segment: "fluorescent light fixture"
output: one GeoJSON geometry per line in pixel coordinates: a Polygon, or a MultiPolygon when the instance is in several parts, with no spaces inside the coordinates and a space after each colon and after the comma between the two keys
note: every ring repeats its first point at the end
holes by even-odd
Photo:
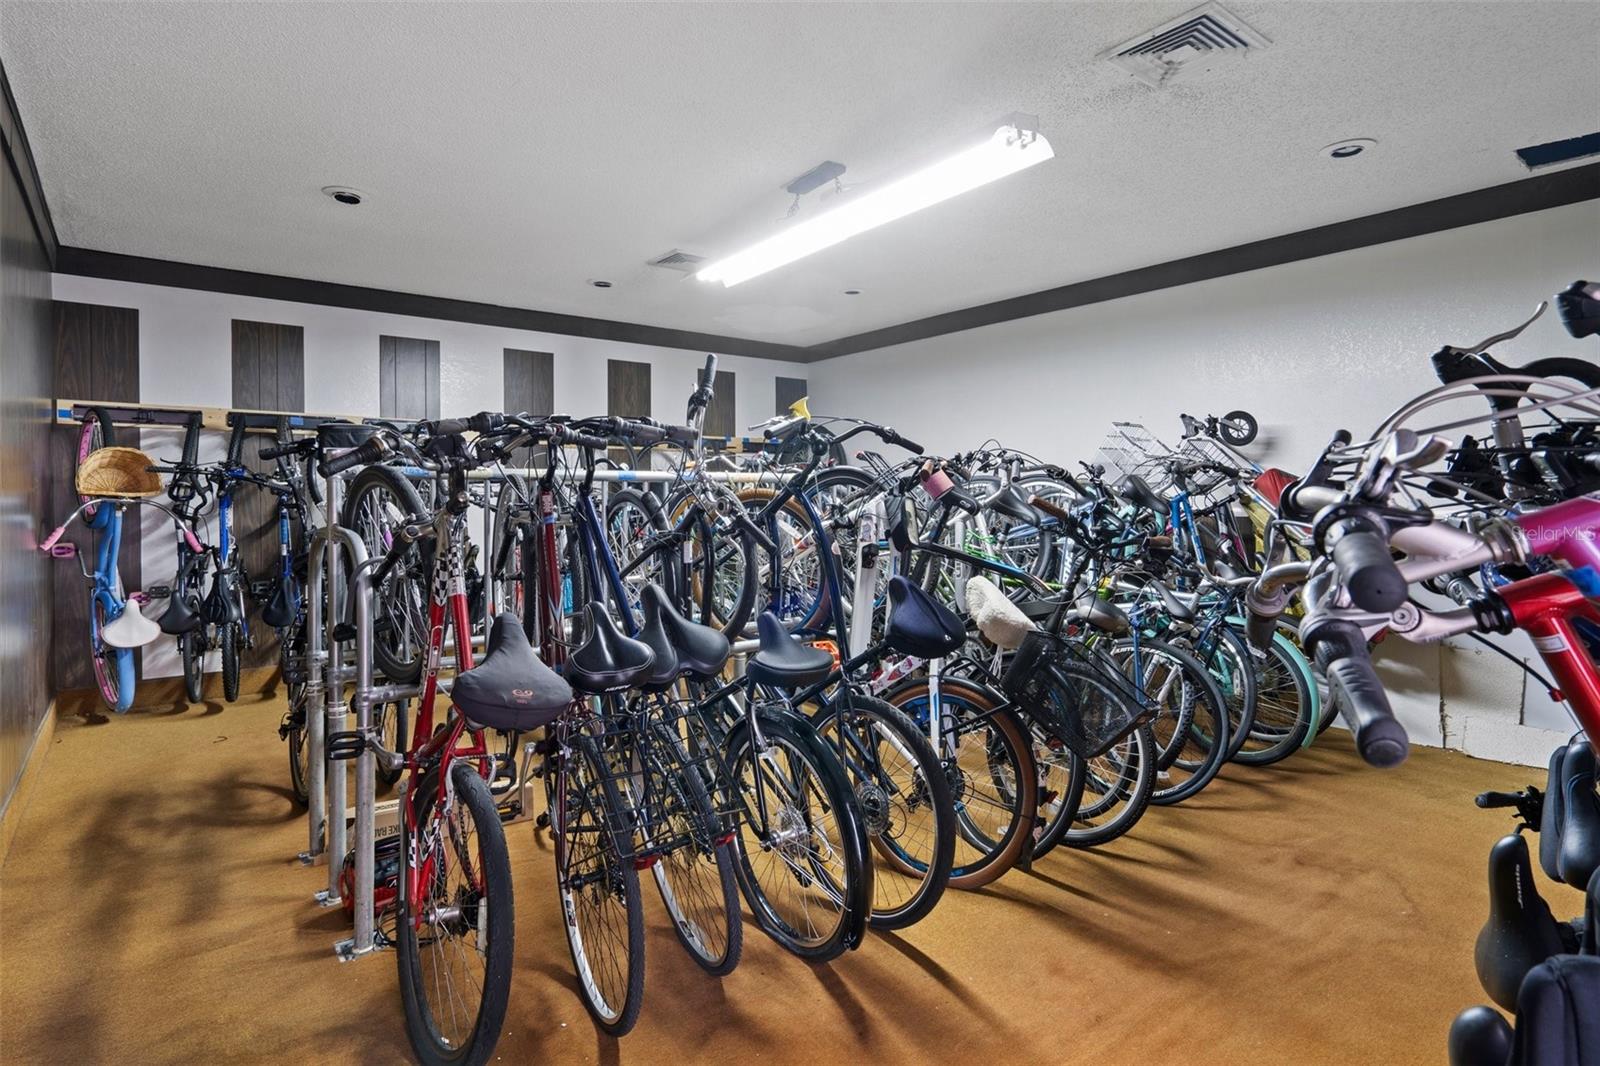
{"type": "Polygon", "coordinates": [[[850,237],[1053,158],[1050,143],[1033,128],[1034,122],[1013,114],[981,142],[914,173],[851,198],[847,202],[814,217],[793,224],[777,234],[703,268],[695,276],[702,281],[719,281],[730,287],[841,242],[850,237]]]}

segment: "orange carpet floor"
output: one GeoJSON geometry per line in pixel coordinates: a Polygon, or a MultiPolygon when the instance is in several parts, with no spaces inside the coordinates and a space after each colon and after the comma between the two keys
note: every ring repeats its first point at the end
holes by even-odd
{"type": "MultiPolygon", "coordinates": [[[[812,966],[787,955],[748,924],[743,964],[722,981],[706,977],[682,955],[647,880],[647,996],[639,1028],[620,1042],[598,1035],[581,1006],[557,910],[549,850],[527,821],[509,827],[517,879],[516,976],[498,1061],[523,1063],[1000,1064],[1245,1063],[1440,1063],[1452,1015],[1484,998],[1473,975],[1472,944],[1486,911],[1486,851],[1511,819],[1473,806],[1475,792],[1543,781],[1537,772],[1424,748],[1396,772],[1366,770],[1340,732],[1272,770],[1231,767],[1201,795],[1176,809],[1153,809],[1129,837],[1097,852],[1060,851],[978,893],[950,893],[928,920],[897,935],[879,935],[833,964],[812,966]]],[[[326,874],[297,864],[306,829],[288,794],[285,748],[275,733],[282,706],[271,701],[131,715],[99,724],[63,719],[0,875],[0,1059],[6,1063],[407,1062],[393,954],[339,964],[330,948],[346,932],[343,914],[311,903],[326,874]]],[[[1560,917],[1582,909],[1578,892],[1540,882],[1560,917]]]]}

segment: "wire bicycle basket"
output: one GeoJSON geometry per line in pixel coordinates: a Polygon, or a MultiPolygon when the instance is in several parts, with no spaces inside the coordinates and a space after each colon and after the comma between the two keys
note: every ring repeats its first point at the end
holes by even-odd
{"type": "Polygon", "coordinates": [[[1092,759],[1102,755],[1155,715],[1156,708],[1141,689],[1107,654],[1064,635],[1037,629],[1026,636],[1009,663],[1001,680],[1001,688],[1044,733],[1058,740],[1081,759],[1092,759]],[[1088,668],[1080,671],[1063,667],[1069,663],[1088,668]]]}

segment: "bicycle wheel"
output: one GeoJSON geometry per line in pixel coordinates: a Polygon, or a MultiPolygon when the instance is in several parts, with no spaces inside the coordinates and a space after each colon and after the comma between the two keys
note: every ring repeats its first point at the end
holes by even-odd
{"type": "Polygon", "coordinates": [[[874,697],[844,692],[848,705],[822,708],[811,718],[821,737],[840,758],[852,782],[866,832],[880,861],[873,875],[874,895],[869,923],[875,928],[898,929],[917,923],[934,908],[948,884],[956,843],[955,819],[948,778],[925,733],[896,707],[874,697]]]}
{"type": "Polygon", "coordinates": [[[677,578],[678,554],[659,546],[667,531],[667,525],[658,500],[653,494],[634,488],[626,488],[612,494],[605,510],[605,528],[608,544],[621,574],[631,610],[640,611],[639,594],[646,583],[658,584],[681,610],[688,605],[680,599],[681,583],[677,578]]]}
{"type": "Polygon", "coordinates": [[[203,628],[198,628],[178,635],[177,640],[187,701],[192,705],[201,703],[204,699],[203,686],[203,666],[205,650],[203,628]]]}
{"type": "Polygon", "coordinates": [[[510,861],[503,829],[484,781],[470,764],[458,761],[450,766],[452,788],[441,799],[438,769],[426,773],[402,806],[415,814],[406,818],[395,920],[396,952],[408,1037],[419,1060],[426,1064],[482,1064],[490,1057],[500,1034],[509,997],[514,949],[514,917],[510,861]]]}
{"type": "Polygon", "coordinates": [[[1214,778],[1224,764],[1230,737],[1226,704],[1214,679],[1202,664],[1187,651],[1158,639],[1140,638],[1136,660],[1133,638],[1121,638],[1115,643],[1113,652],[1156,709],[1150,724],[1157,746],[1158,779],[1150,801],[1157,805],[1173,805],[1197,793],[1214,778]]]}
{"type": "MultiPolygon", "coordinates": [[[[753,544],[757,575],[756,597],[752,615],[773,611],[788,631],[817,630],[826,620],[829,604],[823,560],[820,555],[818,537],[805,506],[798,499],[790,498],[776,511],[771,524],[764,530],[774,541],[777,549],[775,553],[753,544]]],[[[756,487],[742,490],[736,495],[753,518],[774,499],[778,492],[769,488],[756,487]]]]}
{"type": "Polygon", "coordinates": [[[240,625],[236,623],[228,623],[219,627],[218,636],[221,654],[221,661],[224,699],[230,703],[238,699],[240,688],[240,655],[243,638],[240,625]]]}
{"type": "MultiPolygon", "coordinates": [[[[80,424],[74,470],[76,475],[76,466],[84,461],[91,452],[100,448],[114,446],[115,434],[112,421],[105,410],[96,406],[87,409],[80,424]]],[[[84,520],[92,525],[99,525],[98,516],[100,508],[94,501],[94,497],[78,494],[79,503],[84,506],[84,520]]]]}
{"type": "Polygon", "coordinates": [[[1231,628],[1219,627],[1216,632],[1217,644],[1210,657],[1209,672],[1217,684],[1228,710],[1230,737],[1226,760],[1236,759],[1255,723],[1259,696],[1256,667],[1247,643],[1241,634],[1231,628]]]}
{"type": "Polygon", "coordinates": [[[486,576],[493,614],[511,612],[521,620],[524,616],[522,577],[522,544],[529,527],[528,502],[531,498],[526,483],[519,475],[509,474],[499,487],[495,503],[491,552],[486,576]]]}
{"type": "Polygon", "coordinates": [[[1290,650],[1275,640],[1268,648],[1264,658],[1255,663],[1257,697],[1255,718],[1248,736],[1234,759],[1246,765],[1263,766],[1279,762],[1298,749],[1305,741],[1310,729],[1313,703],[1313,680],[1290,650]]]}
{"type": "Polygon", "coordinates": [[[288,748],[289,773],[294,802],[303,809],[308,805],[310,772],[309,761],[309,737],[306,721],[306,686],[299,682],[288,685],[288,709],[282,732],[288,748]]]}
{"type": "Polygon", "coordinates": [[[738,848],[740,886],[760,927],[787,951],[812,961],[827,961],[856,945],[870,908],[872,867],[866,853],[859,813],[844,769],[803,719],[762,715],[759,728],[766,747],[758,751],[749,728],[738,728],[730,739],[726,759],[736,789],[745,797],[738,848]]]}
{"type": "Polygon", "coordinates": [[[685,751],[681,739],[660,721],[652,723],[652,741],[666,775],[667,794],[664,806],[665,836],[675,845],[650,867],[679,942],[699,966],[717,977],[735,969],[742,951],[742,924],[735,868],[737,863],[732,833],[724,832],[700,773],[685,751]]]}
{"type": "Polygon", "coordinates": [[[551,823],[556,832],[557,885],[569,947],[585,1005],[599,1027],[610,1036],[622,1036],[633,1028],[642,1006],[644,973],[644,937],[642,903],[631,843],[630,807],[625,805],[592,737],[579,735],[568,737],[569,750],[558,772],[547,775],[547,787],[560,791],[550,799],[551,823]]]}
{"type": "MultiPolygon", "coordinates": [[[[96,594],[91,596],[90,613],[91,661],[98,689],[108,708],[119,714],[126,712],[131,706],[135,685],[135,673],[132,650],[106,645],[102,638],[103,629],[111,619],[111,611],[106,597],[96,594]]],[[[137,604],[126,604],[124,609],[138,609],[137,604]]]]}
{"type": "MultiPolygon", "coordinates": [[[[974,889],[989,884],[1009,870],[1031,845],[1038,800],[1038,770],[1025,727],[1007,705],[1005,698],[968,680],[946,677],[939,680],[940,754],[950,793],[956,833],[949,885],[959,889],[974,889]]],[[[928,679],[907,679],[884,694],[886,701],[908,715],[920,730],[927,730],[933,697],[928,679]]]]}
{"type": "Polygon", "coordinates": [[[1113,841],[1128,832],[1148,810],[1157,779],[1157,744],[1150,726],[1142,725],[1101,755],[1087,760],[1068,754],[1069,772],[1082,780],[1075,786],[1081,796],[1072,820],[1059,820],[1046,826],[1039,844],[1043,850],[1061,844],[1077,848],[1097,847],[1113,841]]]}
{"type": "MultiPolygon", "coordinates": [[[[421,678],[424,651],[427,645],[432,550],[431,541],[423,538],[409,547],[403,559],[374,591],[375,614],[372,651],[376,666],[387,678],[398,683],[414,683],[421,678]]],[[[349,488],[340,517],[341,524],[355,531],[365,544],[369,558],[386,556],[398,530],[409,521],[428,514],[414,486],[396,468],[371,465],[361,470],[349,488]]]]}

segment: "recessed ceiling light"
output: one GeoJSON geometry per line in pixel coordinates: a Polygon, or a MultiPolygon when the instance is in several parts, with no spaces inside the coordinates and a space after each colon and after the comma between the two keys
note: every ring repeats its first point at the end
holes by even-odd
{"type": "Polygon", "coordinates": [[[1322,148],[1320,154],[1328,158],[1339,160],[1347,160],[1358,156],[1367,150],[1376,146],[1377,141],[1369,138],[1355,138],[1333,143],[1322,148]]]}
{"type": "Polygon", "coordinates": [[[613,287],[613,283],[608,280],[602,280],[597,279],[589,281],[589,284],[595,288],[606,289],[613,287]]]}
{"type": "Polygon", "coordinates": [[[322,192],[340,204],[351,206],[360,205],[366,198],[366,194],[352,188],[340,186],[328,186],[322,188],[322,192]]]}

